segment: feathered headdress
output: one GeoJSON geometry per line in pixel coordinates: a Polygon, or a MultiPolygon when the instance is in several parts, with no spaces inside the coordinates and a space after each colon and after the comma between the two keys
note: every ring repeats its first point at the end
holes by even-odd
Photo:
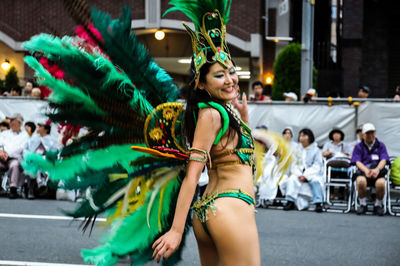
{"type": "Polygon", "coordinates": [[[192,20],[195,26],[195,31],[194,31],[184,23],[183,23],[192,40],[192,48],[194,53],[193,57],[196,74],[195,79],[195,89],[197,86],[199,78],[200,68],[207,62],[212,63],[217,62],[226,67],[228,67],[229,61],[231,58],[226,42],[226,26],[225,26],[229,19],[230,8],[232,0],[207,0],[203,1],[191,0],[173,0],[168,3],[175,6],[166,11],[164,15],[169,12],[179,10],[192,20]]]}

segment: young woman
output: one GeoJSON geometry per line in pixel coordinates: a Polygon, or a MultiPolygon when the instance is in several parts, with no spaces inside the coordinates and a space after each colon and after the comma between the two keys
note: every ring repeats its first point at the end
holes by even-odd
{"type": "Polygon", "coordinates": [[[192,145],[191,154],[192,159],[188,164],[187,173],[180,190],[174,220],[170,231],[159,238],[153,245],[154,251],[153,257],[160,261],[161,257],[167,258],[179,247],[186,219],[199,177],[206,163],[201,159],[209,155],[208,165],[209,169],[208,175],[210,179],[203,198],[192,207],[194,211],[193,226],[199,249],[202,265],[260,265],[260,256],[258,236],[254,211],[254,197],[252,175],[252,162],[251,155],[253,147],[252,139],[246,125],[248,118],[246,100],[243,96],[243,104],[239,104],[237,100],[238,88],[238,77],[231,61],[227,69],[218,63],[204,65],[201,69],[198,87],[189,97],[187,105],[186,118],[187,136],[192,145]],[[243,122],[240,122],[227,107],[228,102],[233,103],[240,113],[243,122]],[[229,127],[223,135],[219,137],[220,132],[228,122],[229,127]]]}

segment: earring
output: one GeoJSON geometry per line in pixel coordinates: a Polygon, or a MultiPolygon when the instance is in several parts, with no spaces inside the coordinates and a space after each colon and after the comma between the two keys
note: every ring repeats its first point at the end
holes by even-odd
{"type": "Polygon", "coordinates": [[[208,90],[206,88],[205,90],[209,96],[211,99],[212,97],[208,90]]]}

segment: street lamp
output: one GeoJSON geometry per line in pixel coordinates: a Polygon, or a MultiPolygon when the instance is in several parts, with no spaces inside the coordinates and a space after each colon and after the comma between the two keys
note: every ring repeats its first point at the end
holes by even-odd
{"type": "Polygon", "coordinates": [[[5,71],[9,70],[10,66],[10,61],[8,59],[4,59],[6,60],[1,64],[2,69],[5,71]]]}
{"type": "Polygon", "coordinates": [[[159,30],[155,32],[155,38],[160,41],[161,40],[163,40],[165,36],[165,33],[163,31],[159,30]]]}

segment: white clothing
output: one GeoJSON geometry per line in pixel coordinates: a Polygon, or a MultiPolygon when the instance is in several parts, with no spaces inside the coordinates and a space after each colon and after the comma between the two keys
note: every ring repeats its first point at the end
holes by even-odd
{"type": "Polygon", "coordinates": [[[331,152],[344,154],[349,153],[350,155],[352,151],[351,146],[341,141],[338,145],[334,144],[334,142],[333,141],[329,141],[325,143],[323,147],[322,152],[331,152]]]}
{"type": "Polygon", "coordinates": [[[198,182],[199,187],[200,186],[204,186],[208,184],[209,182],[208,170],[206,166],[204,170],[201,174],[198,182]]]}
{"type": "Polygon", "coordinates": [[[315,143],[314,143],[303,149],[302,145],[299,145],[299,151],[301,155],[300,161],[291,168],[291,172],[289,178],[280,183],[280,188],[283,194],[289,196],[294,199],[298,209],[301,210],[308,207],[309,202],[314,198],[313,197],[310,185],[306,182],[303,183],[299,181],[299,176],[304,176],[308,182],[318,182],[321,186],[322,191],[324,192],[324,184],[325,186],[323,171],[323,162],[321,152],[315,143]]]}
{"type": "Polygon", "coordinates": [[[258,192],[260,200],[271,200],[275,199],[278,191],[278,186],[283,183],[284,183],[291,171],[291,168],[299,162],[299,157],[298,144],[294,142],[290,142],[290,151],[292,158],[292,162],[287,173],[282,173],[281,169],[277,168],[277,160],[274,154],[277,149],[276,145],[272,144],[263,159],[263,165],[265,165],[261,176],[257,183],[259,188],[259,192],[258,192]]]}
{"type": "Polygon", "coordinates": [[[38,148],[40,148],[40,144],[42,144],[46,152],[47,151],[53,151],[57,150],[57,143],[56,139],[51,136],[52,135],[47,135],[43,137],[42,137],[39,135],[34,135],[33,137],[29,139],[24,148],[25,151],[29,151],[33,152],[37,151],[38,148]]]}
{"type": "Polygon", "coordinates": [[[22,153],[25,145],[29,139],[29,135],[23,130],[17,133],[10,129],[0,133],[0,148],[3,148],[10,158],[16,158],[20,160],[22,159],[22,153]]]}

